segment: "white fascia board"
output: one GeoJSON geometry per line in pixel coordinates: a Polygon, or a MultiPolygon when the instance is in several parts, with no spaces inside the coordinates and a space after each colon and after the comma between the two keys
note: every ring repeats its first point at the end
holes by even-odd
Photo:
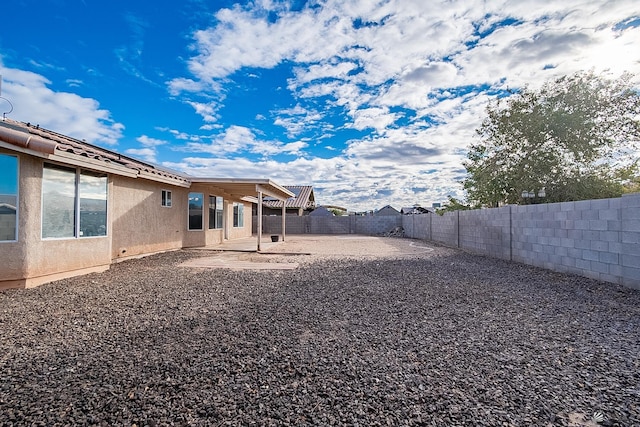
{"type": "Polygon", "coordinates": [[[150,180],[172,185],[187,188],[191,187],[191,182],[185,178],[184,180],[178,180],[174,178],[163,176],[158,174],[154,174],[144,171],[138,171],[137,177],[150,180]]]}

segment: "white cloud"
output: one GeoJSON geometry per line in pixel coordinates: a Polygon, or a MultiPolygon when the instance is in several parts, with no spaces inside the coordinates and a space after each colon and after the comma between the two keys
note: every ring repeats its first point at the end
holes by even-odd
{"type": "Polygon", "coordinates": [[[302,141],[298,141],[285,144],[266,141],[254,141],[251,145],[251,152],[267,157],[279,154],[296,155],[300,156],[303,155],[302,150],[308,146],[308,144],[302,141]]]}
{"type": "Polygon", "coordinates": [[[156,163],[157,161],[158,150],[157,147],[168,144],[168,141],[152,138],[146,135],[143,135],[135,139],[142,144],[143,148],[137,149],[129,149],[125,150],[125,153],[130,155],[139,157],[147,162],[156,163]]]}
{"type": "Polygon", "coordinates": [[[278,110],[273,113],[277,116],[274,121],[275,125],[284,127],[287,131],[287,135],[292,138],[315,125],[317,123],[322,120],[323,115],[315,111],[312,111],[302,107],[299,103],[295,107],[291,108],[278,110]]]}
{"type": "Polygon", "coordinates": [[[206,103],[191,101],[185,101],[193,107],[197,114],[201,116],[205,122],[216,122],[218,119],[217,110],[219,107],[219,103],[206,103]]]}
{"type": "Polygon", "coordinates": [[[167,83],[168,90],[171,95],[175,96],[179,95],[184,92],[199,92],[208,88],[201,82],[190,79],[184,78],[175,78],[167,83]]]}
{"type": "Polygon", "coordinates": [[[288,143],[283,143],[279,141],[269,141],[258,139],[254,131],[246,127],[234,125],[228,128],[219,134],[211,136],[207,138],[201,137],[196,141],[187,143],[181,150],[183,151],[208,153],[218,158],[230,157],[248,153],[257,154],[266,158],[280,154],[293,155],[303,155],[302,150],[309,145],[303,141],[299,141],[288,143]],[[212,142],[202,142],[208,140],[212,142]]]}
{"type": "Polygon", "coordinates": [[[369,128],[375,129],[378,133],[382,133],[386,128],[394,123],[398,116],[398,115],[389,112],[388,108],[374,107],[376,108],[365,108],[353,111],[349,114],[353,117],[352,127],[359,130],[363,130],[369,128]]]}
{"type": "Polygon", "coordinates": [[[148,162],[153,163],[157,163],[157,150],[153,147],[146,147],[148,148],[132,149],[128,149],[124,152],[129,155],[134,156],[148,162]]]}
{"type": "Polygon", "coordinates": [[[70,87],[79,87],[83,85],[85,83],[81,80],[77,79],[67,79],[66,82],[70,87]]]}
{"type": "Polygon", "coordinates": [[[138,136],[137,141],[140,142],[143,146],[148,147],[156,147],[162,145],[164,145],[168,143],[167,141],[149,137],[147,135],[143,135],[139,137],[138,136]]]}
{"type": "Polygon", "coordinates": [[[3,77],[2,90],[2,96],[10,100],[13,105],[13,111],[8,117],[17,120],[38,124],[42,127],[97,144],[115,145],[121,137],[124,125],[113,120],[109,111],[102,109],[96,100],[82,97],[72,93],[64,92],[54,92],[48,87],[51,83],[48,79],[41,75],[35,73],[4,67],[0,64],[0,73],[3,77]]]}
{"type": "MultiPolygon", "coordinates": [[[[475,138],[474,129],[481,123],[490,89],[515,88],[527,84],[533,87],[558,76],[588,69],[640,72],[637,48],[640,43],[640,27],[616,25],[639,15],[635,1],[604,2],[579,0],[527,2],[512,1],[431,3],[420,0],[356,0],[352,1],[328,0],[296,13],[286,9],[286,3],[263,1],[221,10],[216,16],[218,25],[194,34],[196,55],[188,62],[195,81],[209,86],[246,67],[270,68],[285,61],[295,64],[287,88],[299,102],[292,110],[279,112],[275,123],[287,128],[289,135],[300,135],[311,126],[319,126],[324,117],[309,121],[304,114],[310,104],[322,99],[328,107],[340,107],[345,126],[360,130],[375,129],[373,134],[349,142],[348,148],[331,159],[302,158],[288,163],[259,162],[257,168],[245,163],[240,166],[295,183],[314,183],[332,203],[372,208],[371,203],[411,204],[445,200],[447,194],[462,195],[457,181],[461,179],[466,148],[475,138]],[[278,16],[275,20],[267,20],[268,11],[278,16]]],[[[183,167],[210,167],[188,158],[183,167]]],[[[217,168],[237,160],[211,160],[217,168]]]]}
{"type": "Polygon", "coordinates": [[[329,61],[314,65],[305,68],[301,67],[295,67],[294,69],[295,79],[290,80],[292,81],[294,87],[300,85],[312,82],[313,81],[323,79],[340,79],[344,80],[348,77],[349,73],[357,69],[357,64],[353,62],[337,62],[337,58],[330,58],[329,61]]]}

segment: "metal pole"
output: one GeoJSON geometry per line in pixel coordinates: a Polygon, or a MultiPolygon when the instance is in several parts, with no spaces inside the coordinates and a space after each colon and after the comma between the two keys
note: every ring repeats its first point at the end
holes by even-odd
{"type": "Polygon", "coordinates": [[[282,225],[281,223],[282,231],[282,240],[284,243],[285,239],[286,221],[286,200],[283,200],[282,203],[282,225]]]}
{"type": "Polygon", "coordinates": [[[258,191],[258,195],[257,220],[258,221],[257,228],[257,251],[260,252],[261,250],[262,224],[262,213],[263,195],[262,191],[258,191]]]}

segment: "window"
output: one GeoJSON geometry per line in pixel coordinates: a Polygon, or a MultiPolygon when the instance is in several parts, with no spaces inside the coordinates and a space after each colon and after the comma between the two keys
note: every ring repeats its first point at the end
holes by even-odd
{"type": "Polygon", "coordinates": [[[172,192],[167,190],[162,190],[161,201],[161,206],[166,207],[171,207],[172,205],[172,192]]]}
{"type": "Polygon", "coordinates": [[[105,236],[107,228],[107,179],[106,175],[46,163],[43,170],[42,193],[42,238],[63,238],[105,236]]]}
{"type": "Polygon", "coordinates": [[[209,229],[218,229],[223,228],[223,198],[218,196],[209,196],[209,229]]]}
{"type": "Polygon", "coordinates": [[[79,231],[78,236],[82,237],[101,236],[106,236],[107,220],[107,177],[103,175],[87,171],[82,171],[79,176],[78,192],[79,204],[79,231]]]}
{"type": "Polygon", "coordinates": [[[203,230],[203,193],[189,193],[188,214],[189,217],[188,222],[188,230],[203,230]]]}
{"type": "Polygon", "coordinates": [[[17,230],[18,188],[18,157],[11,155],[0,154],[0,241],[13,241],[17,240],[17,230]]]}
{"type": "Polygon", "coordinates": [[[241,203],[234,202],[233,205],[233,227],[243,227],[244,225],[244,205],[241,203]]]}

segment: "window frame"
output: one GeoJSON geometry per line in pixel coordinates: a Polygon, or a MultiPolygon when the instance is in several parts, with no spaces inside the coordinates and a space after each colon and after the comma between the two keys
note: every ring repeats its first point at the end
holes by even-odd
{"type": "Polygon", "coordinates": [[[20,198],[20,158],[18,155],[6,153],[0,153],[0,157],[1,156],[11,157],[15,159],[16,172],[15,177],[15,194],[6,194],[9,196],[15,195],[15,217],[14,238],[5,240],[0,238],[0,243],[13,243],[18,242],[19,230],[19,226],[20,210],[19,206],[20,198]]]}
{"type": "Polygon", "coordinates": [[[244,204],[241,202],[233,202],[233,228],[243,228],[244,226],[244,204]]]}
{"type": "Polygon", "coordinates": [[[162,207],[171,208],[172,206],[172,191],[163,189],[162,191],[161,189],[161,205],[162,207]]]}
{"type": "Polygon", "coordinates": [[[40,235],[42,240],[62,240],[75,239],[98,238],[108,237],[109,219],[109,175],[103,172],[95,171],[85,168],[49,162],[43,162],[43,169],[41,191],[41,231],[40,235]],[[46,209],[45,202],[45,171],[49,166],[51,169],[64,170],[74,173],[73,189],[74,193],[73,208],[73,222],[72,235],[54,236],[45,236],[45,227],[44,225],[46,209]],[[104,179],[104,234],[84,235],[83,230],[83,225],[82,205],[83,193],[81,192],[83,175],[104,179]]]}
{"type": "Polygon", "coordinates": [[[204,231],[204,192],[188,192],[187,215],[187,231],[204,231]],[[200,228],[192,228],[192,213],[191,203],[192,195],[200,195],[200,228]]]}
{"type": "Polygon", "coordinates": [[[217,229],[224,229],[224,198],[220,196],[209,195],[209,203],[208,212],[209,216],[208,221],[208,229],[212,230],[217,229]],[[212,198],[213,200],[213,205],[212,202],[212,198]],[[220,213],[220,215],[217,214],[220,213]]]}

